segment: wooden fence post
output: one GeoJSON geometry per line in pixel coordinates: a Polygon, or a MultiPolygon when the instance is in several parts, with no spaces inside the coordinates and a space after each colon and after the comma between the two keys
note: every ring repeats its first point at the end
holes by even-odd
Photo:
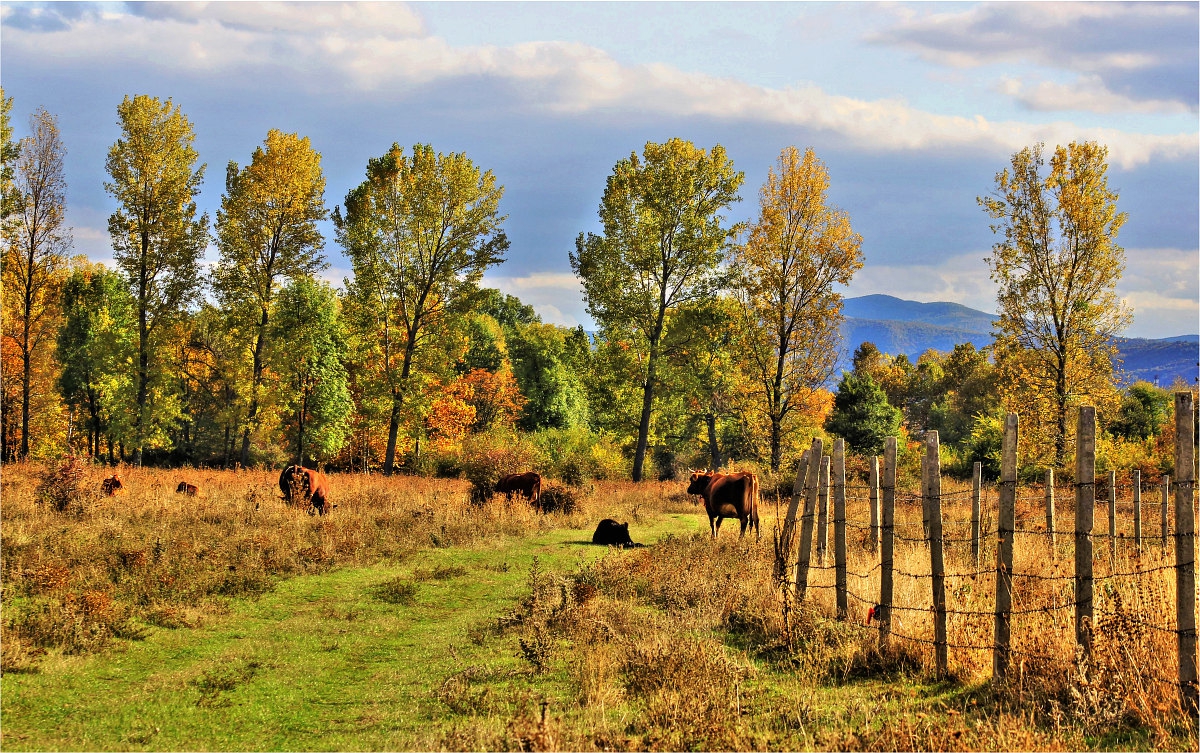
{"type": "Polygon", "coordinates": [[[1056,546],[1055,507],[1054,472],[1052,467],[1046,471],[1045,482],[1046,486],[1045,491],[1046,523],[1047,535],[1052,559],[1056,558],[1057,553],[1056,546]]]}
{"type": "Polygon", "coordinates": [[[1012,575],[1017,475],[1018,415],[1010,412],[1006,417],[1002,450],[1001,482],[999,492],[998,533],[998,548],[997,553],[993,669],[993,675],[1002,681],[1007,675],[1010,659],[1010,639],[1012,596],[1012,575]]]}
{"type": "Polygon", "coordinates": [[[782,529],[775,544],[775,561],[774,565],[776,581],[782,583],[787,574],[792,562],[791,556],[795,549],[795,528],[799,502],[804,489],[805,479],[809,464],[810,451],[805,449],[796,468],[796,476],[794,480],[792,493],[782,529]]]}
{"type": "Polygon", "coordinates": [[[832,481],[833,501],[834,543],[835,554],[837,615],[839,620],[846,620],[848,616],[846,524],[845,469],[844,439],[838,437],[834,444],[832,481]]]}
{"type": "Polygon", "coordinates": [[[1177,636],[1179,665],[1178,676],[1180,692],[1184,707],[1194,722],[1200,702],[1200,686],[1198,682],[1197,653],[1195,561],[1195,514],[1193,503],[1196,478],[1194,399],[1190,392],[1175,392],[1176,439],[1175,444],[1175,542],[1177,613],[1177,636]]]}
{"type": "Polygon", "coordinates": [[[1077,643],[1083,648],[1085,654],[1090,658],[1092,645],[1093,597],[1093,581],[1092,577],[1093,549],[1092,533],[1095,508],[1095,442],[1096,432],[1095,407],[1082,405],[1078,415],[1075,486],[1075,627],[1077,643]]]}
{"type": "Polygon", "coordinates": [[[1133,478],[1133,497],[1134,519],[1134,533],[1136,552],[1139,558],[1142,552],[1142,521],[1141,498],[1141,475],[1139,469],[1135,469],[1132,474],[1133,478]]]}
{"type": "Polygon", "coordinates": [[[920,463],[920,476],[921,480],[920,491],[922,512],[923,534],[925,544],[927,548],[930,540],[929,519],[929,507],[925,500],[925,496],[927,492],[927,482],[930,472],[930,463],[927,452],[921,454],[920,463]]]}
{"type": "Polygon", "coordinates": [[[881,488],[882,501],[881,522],[881,572],[878,614],[881,647],[887,646],[891,625],[891,610],[893,594],[894,536],[897,441],[896,437],[886,437],[885,441],[884,456],[884,465],[881,488]]]}
{"type": "Polygon", "coordinates": [[[975,462],[973,466],[972,499],[971,528],[971,547],[973,563],[977,570],[980,558],[980,538],[981,534],[980,527],[982,480],[981,462],[975,462]]]}
{"type": "Polygon", "coordinates": [[[933,605],[935,614],[934,637],[936,669],[938,678],[945,677],[948,673],[947,621],[945,590],[945,575],[942,528],[939,436],[936,430],[926,431],[926,478],[923,487],[923,504],[928,524],[928,538],[930,553],[933,605]]]}
{"type": "Polygon", "coordinates": [[[805,506],[802,518],[799,557],[796,564],[795,579],[797,600],[801,601],[805,598],[812,547],[813,532],[814,528],[820,464],[823,456],[823,441],[819,438],[814,438],[809,459],[809,470],[806,474],[805,489],[805,506]]]}
{"type": "Polygon", "coordinates": [[[1108,511],[1110,550],[1110,559],[1115,559],[1116,549],[1116,498],[1117,494],[1116,487],[1116,472],[1114,470],[1109,472],[1108,482],[1109,490],[1108,511]]]}
{"type": "Polygon", "coordinates": [[[819,566],[824,567],[828,541],[828,520],[830,473],[830,457],[826,455],[821,460],[818,501],[817,536],[816,551],[819,566]]]}
{"type": "Polygon", "coordinates": [[[1161,490],[1161,508],[1160,512],[1161,524],[1161,541],[1163,556],[1166,556],[1168,536],[1168,503],[1170,495],[1171,477],[1168,475],[1163,478],[1161,490]]]}
{"type": "Polygon", "coordinates": [[[872,456],[870,463],[870,470],[868,483],[869,487],[870,525],[870,550],[878,555],[880,541],[879,530],[880,521],[879,512],[879,456],[872,456]]]}

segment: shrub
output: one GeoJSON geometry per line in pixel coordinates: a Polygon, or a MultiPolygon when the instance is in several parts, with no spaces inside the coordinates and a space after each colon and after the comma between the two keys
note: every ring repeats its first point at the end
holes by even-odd
{"type": "Polygon", "coordinates": [[[594,433],[582,427],[567,429],[544,429],[529,436],[540,454],[541,464],[537,470],[573,486],[581,486],[590,480],[620,478],[626,474],[626,461],[618,448],[606,436],[594,433]]]}
{"type": "Polygon", "coordinates": [[[581,495],[577,489],[552,482],[545,482],[543,486],[539,502],[541,511],[547,513],[558,512],[569,514],[574,513],[579,506],[581,495]]]}
{"type": "Polygon", "coordinates": [[[58,512],[72,511],[80,515],[95,496],[94,490],[89,490],[84,487],[84,469],[77,456],[69,455],[64,458],[57,467],[51,466],[42,477],[37,490],[37,498],[40,503],[49,505],[58,512]]]}

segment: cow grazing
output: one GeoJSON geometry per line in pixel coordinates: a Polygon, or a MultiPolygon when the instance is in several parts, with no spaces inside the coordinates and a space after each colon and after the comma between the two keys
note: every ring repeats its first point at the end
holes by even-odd
{"type": "Polygon", "coordinates": [[[539,502],[541,495],[541,476],[535,472],[505,475],[498,481],[495,487],[495,493],[519,496],[529,500],[535,507],[539,506],[539,502]]]}
{"type": "Polygon", "coordinates": [[[603,519],[598,525],[591,542],[596,545],[613,546],[624,548],[631,548],[643,546],[633,542],[628,531],[628,523],[618,523],[612,519],[603,519]]]}
{"type": "Polygon", "coordinates": [[[176,489],[176,493],[181,493],[190,496],[195,496],[198,492],[198,488],[196,485],[190,484],[185,481],[180,481],[176,489]]]}
{"type": "Polygon", "coordinates": [[[299,465],[291,465],[282,471],[279,480],[279,485],[285,501],[291,504],[307,503],[319,514],[323,515],[327,511],[338,505],[328,505],[329,482],[325,474],[319,471],[305,468],[299,465]]]}
{"type": "Polygon", "coordinates": [[[122,489],[123,485],[118,475],[114,473],[111,477],[105,478],[102,482],[102,490],[106,496],[114,496],[118,490],[122,489]]]}
{"type": "Polygon", "coordinates": [[[741,525],[740,536],[744,536],[748,526],[753,526],[757,538],[761,539],[758,511],[759,488],[757,476],[752,473],[741,473],[725,474],[713,471],[692,473],[686,493],[701,495],[709,518],[712,537],[716,537],[723,518],[738,518],[741,525]]]}

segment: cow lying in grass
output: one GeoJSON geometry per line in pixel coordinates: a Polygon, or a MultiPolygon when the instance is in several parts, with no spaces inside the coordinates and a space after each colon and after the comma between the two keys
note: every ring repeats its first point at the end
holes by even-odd
{"type": "Polygon", "coordinates": [[[198,487],[185,481],[180,481],[176,489],[176,493],[181,493],[190,496],[195,496],[198,492],[198,487]]]}
{"type": "Polygon", "coordinates": [[[634,548],[643,546],[632,541],[628,531],[628,523],[618,523],[614,520],[605,518],[599,523],[593,536],[592,543],[597,545],[614,546],[622,548],[634,548]]]}
{"type": "Polygon", "coordinates": [[[105,495],[114,497],[115,493],[124,487],[118,475],[114,473],[111,477],[105,478],[102,482],[102,490],[105,495]]]}

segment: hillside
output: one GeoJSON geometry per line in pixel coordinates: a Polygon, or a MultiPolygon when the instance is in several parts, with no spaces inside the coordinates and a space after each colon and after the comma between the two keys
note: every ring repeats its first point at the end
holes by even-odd
{"type": "MultiPolygon", "coordinates": [[[[905,300],[886,295],[869,295],[844,300],[845,319],[841,331],[846,351],[837,372],[850,368],[850,359],[855,349],[864,341],[872,342],[883,352],[895,355],[902,353],[914,361],[926,350],[950,351],[957,343],[971,342],[979,349],[991,343],[991,327],[997,316],[958,304],[945,302],[924,303],[905,300]]],[[[1140,338],[1118,338],[1120,367],[1127,383],[1141,379],[1169,387],[1177,378],[1193,385],[1197,379],[1200,336],[1192,334],[1158,339],[1140,338]]]]}

